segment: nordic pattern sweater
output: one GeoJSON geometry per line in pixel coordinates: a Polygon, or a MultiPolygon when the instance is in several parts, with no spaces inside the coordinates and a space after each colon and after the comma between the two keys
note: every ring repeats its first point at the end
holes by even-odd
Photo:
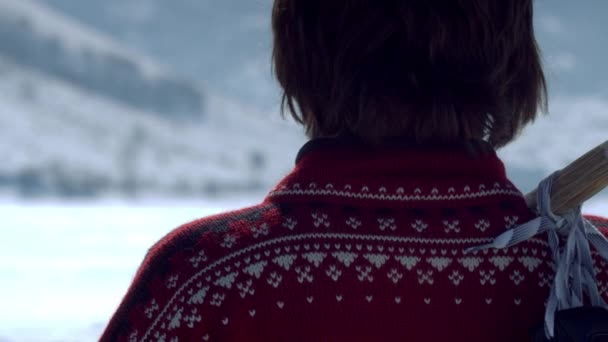
{"type": "MultiPolygon", "coordinates": [[[[301,152],[295,169],[257,206],[195,221],[176,229],[151,248],[124,299],[102,336],[101,341],[512,341],[528,341],[528,330],[542,323],[553,273],[546,235],[538,236],[513,248],[465,254],[463,249],[489,242],[506,229],[533,219],[535,215],[527,208],[523,195],[507,178],[503,164],[494,151],[477,158],[472,157],[464,146],[410,146],[406,144],[387,145],[380,148],[367,148],[347,143],[326,140],[310,142],[301,152]]],[[[608,266],[594,252],[601,295],[608,301],[608,266]]],[[[587,216],[603,231],[608,231],[608,219],[587,216]]]]}

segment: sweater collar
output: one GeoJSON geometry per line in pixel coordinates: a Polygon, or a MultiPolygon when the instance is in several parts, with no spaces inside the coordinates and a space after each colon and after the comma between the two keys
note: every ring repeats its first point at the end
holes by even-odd
{"type": "Polygon", "coordinates": [[[434,205],[445,200],[451,202],[457,201],[472,204],[482,204],[490,198],[509,197],[524,204],[523,195],[507,178],[505,167],[490,144],[484,141],[465,141],[457,143],[444,143],[428,141],[418,143],[402,138],[388,139],[380,144],[371,146],[349,137],[316,139],[305,144],[298,154],[295,168],[270,194],[269,199],[275,200],[334,201],[344,201],[358,203],[362,201],[386,201],[382,205],[403,205],[407,202],[413,205],[434,205]]]}
{"type": "Polygon", "coordinates": [[[473,140],[454,142],[425,141],[419,142],[405,138],[389,138],[374,146],[366,144],[355,138],[346,136],[335,138],[323,138],[311,140],[300,149],[296,159],[296,169],[303,171],[310,169],[339,170],[344,177],[351,173],[379,175],[400,173],[404,175],[419,176],[429,175],[444,176],[459,176],[486,177],[506,180],[506,173],[504,165],[497,155],[495,150],[489,143],[482,140],[473,140]]]}
{"type": "Polygon", "coordinates": [[[418,141],[403,137],[386,138],[378,144],[374,146],[366,143],[355,137],[348,135],[339,135],[341,136],[330,138],[319,138],[311,140],[304,145],[297,154],[296,160],[296,164],[308,154],[323,150],[354,149],[361,151],[370,151],[375,152],[379,150],[390,150],[394,151],[403,150],[411,150],[423,152],[436,151],[448,151],[460,153],[464,153],[468,156],[495,154],[494,148],[487,142],[483,140],[468,140],[453,142],[445,142],[434,140],[428,140],[418,141]]]}

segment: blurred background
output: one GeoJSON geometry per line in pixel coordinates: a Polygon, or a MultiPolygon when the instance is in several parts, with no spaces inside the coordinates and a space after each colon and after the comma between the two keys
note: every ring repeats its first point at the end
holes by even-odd
{"type": "MultiPolygon", "coordinates": [[[[256,203],[292,168],[297,149],[306,141],[301,129],[279,116],[279,91],[272,78],[270,63],[271,44],[270,19],[272,0],[0,0],[0,261],[0,341],[95,341],[119,302],[148,247],[173,228],[195,218],[256,203]]],[[[550,83],[550,114],[529,127],[517,142],[499,152],[513,181],[526,193],[544,177],[608,138],[608,68],[604,63],[608,54],[608,25],[605,21],[607,1],[536,0],[536,25],[550,83]]],[[[608,216],[608,197],[604,191],[585,206],[585,212],[608,216]]]]}

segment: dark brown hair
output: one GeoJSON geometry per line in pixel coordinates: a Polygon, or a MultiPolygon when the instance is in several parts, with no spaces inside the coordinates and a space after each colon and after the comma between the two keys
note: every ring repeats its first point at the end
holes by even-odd
{"type": "Polygon", "coordinates": [[[547,88],[533,26],[533,0],[275,0],[272,23],[274,35],[273,63],[276,76],[283,89],[282,113],[287,108],[295,119],[304,125],[310,137],[327,137],[347,133],[375,143],[386,137],[401,136],[423,140],[455,141],[469,139],[485,139],[498,149],[514,140],[524,126],[535,119],[539,108],[547,110],[547,88]]]}

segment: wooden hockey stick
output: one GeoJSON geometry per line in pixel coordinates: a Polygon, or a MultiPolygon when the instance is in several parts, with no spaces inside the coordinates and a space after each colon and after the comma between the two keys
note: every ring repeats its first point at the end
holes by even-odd
{"type": "MultiPolygon", "coordinates": [[[[551,200],[552,211],[557,214],[565,214],[568,210],[577,206],[588,200],[608,186],[608,140],[587,153],[564,168],[556,178],[552,187],[551,200]]],[[[530,208],[535,208],[537,204],[537,189],[525,196],[526,200],[530,208]]]]}

